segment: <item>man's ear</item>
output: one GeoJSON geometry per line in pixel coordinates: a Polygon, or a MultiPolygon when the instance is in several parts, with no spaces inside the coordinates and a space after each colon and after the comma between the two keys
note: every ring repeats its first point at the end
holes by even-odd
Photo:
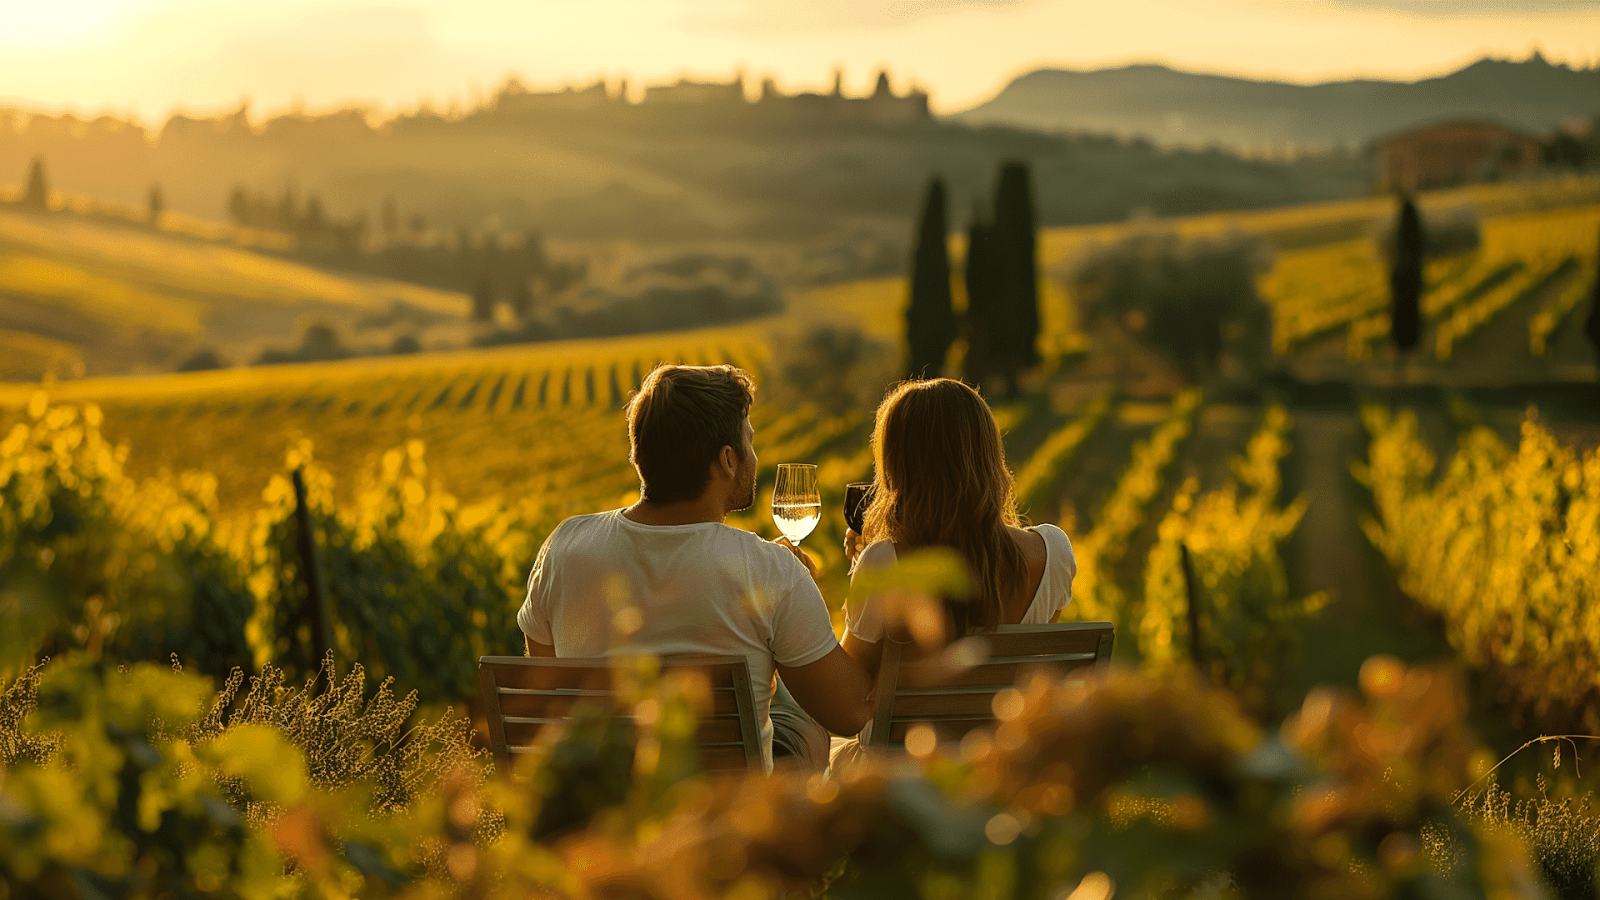
{"type": "Polygon", "coordinates": [[[739,456],[732,446],[724,445],[720,450],[718,459],[725,473],[730,477],[734,476],[738,473],[739,456]]]}

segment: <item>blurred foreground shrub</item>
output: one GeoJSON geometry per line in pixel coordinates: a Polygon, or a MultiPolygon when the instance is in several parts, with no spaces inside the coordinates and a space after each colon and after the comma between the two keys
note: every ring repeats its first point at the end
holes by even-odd
{"type": "MultiPolygon", "coordinates": [[[[1600,856],[1600,815],[1594,808],[1592,795],[1555,800],[1546,794],[1547,784],[1540,776],[1541,796],[1518,799],[1492,782],[1480,793],[1466,795],[1458,802],[1465,815],[1483,827],[1510,833],[1523,843],[1553,896],[1559,900],[1588,900],[1596,896],[1596,871],[1600,856]]],[[[1459,864],[1456,845],[1445,833],[1432,827],[1424,832],[1425,846],[1436,862],[1447,869],[1459,864]]]]}
{"type": "Polygon", "coordinates": [[[370,804],[365,782],[324,783],[283,725],[250,720],[216,731],[201,724],[215,698],[200,679],[147,664],[120,672],[75,659],[49,664],[24,731],[54,731],[62,743],[47,763],[20,757],[0,772],[0,876],[10,896],[328,896],[399,897],[768,898],[820,889],[838,898],[1187,896],[1208,889],[1261,898],[1537,897],[1541,891],[1520,844],[1457,810],[1450,798],[1470,777],[1480,755],[1461,725],[1461,696],[1452,678],[1375,657],[1362,669],[1362,697],[1319,691],[1275,734],[1265,734],[1239,712],[1230,696],[1177,674],[1155,680],[1118,672],[1095,684],[1034,680],[1003,696],[1000,725],[941,752],[925,741],[921,756],[880,756],[840,781],[783,772],[773,777],[681,778],[693,725],[693,687],[640,685],[635,706],[636,744],[614,753],[615,736],[584,718],[519,766],[520,780],[483,780],[469,759],[398,807],[370,804]],[[582,770],[617,785],[567,808],[556,829],[546,811],[582,770]],[[1424,848],[1424,835],[1444,835],[1456,854],[1454,866],[1436,866],[1424,848]]]}

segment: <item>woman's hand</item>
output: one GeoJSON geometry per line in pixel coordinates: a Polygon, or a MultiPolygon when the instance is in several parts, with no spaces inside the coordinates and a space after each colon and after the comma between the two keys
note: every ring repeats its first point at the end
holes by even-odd
{"type": "Polygon", "coordinates": [[[817,579],[819,572],[818,564],[807,552],[792,542],[786,537],[778,537],[773,542],[788,548],[805,567],[813,580],[817,579]]]}
{"type": "Polygon", "coordinates": [[[862,548],[862,544],[861,535],[847,527],[843,546],[846,557],[852,568],[862,548]]]}

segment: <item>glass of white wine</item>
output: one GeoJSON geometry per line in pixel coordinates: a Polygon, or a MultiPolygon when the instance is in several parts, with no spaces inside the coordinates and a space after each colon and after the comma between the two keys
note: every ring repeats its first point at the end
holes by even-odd
{"type": "Polygon", "coordinates": [[[779,531],[793,543],[798,546],[802,539],[814,530],[821,517],[821,502],[817,479],[816,465],[787,463],[778,465],[772,504],[773,517],[779,531]]]}

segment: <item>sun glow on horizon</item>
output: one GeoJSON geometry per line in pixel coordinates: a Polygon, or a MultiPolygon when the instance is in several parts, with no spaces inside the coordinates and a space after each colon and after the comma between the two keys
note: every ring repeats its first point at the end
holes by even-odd
{"type": "Polygon", "coordinates": [[[176,110],[202,114],[235,109],[247,97],[257,118],[296,108],[319,112],[357,104],[387,115],[426,103],[437,109],[470,107],[513,75],[535,90],[626,80],[634,97],[645,86],[685,76],[725,81],[741,70],[752,89],[768,76],[784,91],[828,89],[835,68],[843,68],[847,93],[867,93],[880,68],[889,73],[897,92],[915,85],[928,92],[935,112],[953,112],[982,102],[1016,76],[1041,66],[1082,69],[1155,61],[1181,69],[1303,83],[1357,77],[1412,79],[1440,74],[1484,56],[1526,58],[1536,47],[1550,60],[1587,68],[1600,44],[1600,8],[1440,16],[1335,0],[1288,4],[1266,0],[1128,0],[1114,7],[1081,0],[922,3],[827,0],[783,10],[745,0],[388,0],[282,0],[271,4],[246,0],[57,0],[11,8],[0,20],[0,102],[30,109],[135,114],[148,126],[176,110]]]}

